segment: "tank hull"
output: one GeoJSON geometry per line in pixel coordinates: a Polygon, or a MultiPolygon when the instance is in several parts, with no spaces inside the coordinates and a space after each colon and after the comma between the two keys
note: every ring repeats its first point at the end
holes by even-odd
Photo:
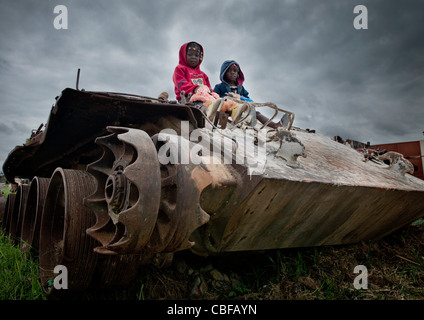
{"type": "MultiPolygon", "coordinates": [[[[52,108],[45,130],[35,133],[27,143],[12,150],[2,167],[7,179],[24,178],[34,181],[46,178],[49,185],[45,193],[35,183],[30,198],[34,203],[20,206],[29,210],[20,211],[12,193],[5,206],[2,226],[9,232],[10,222],[24,216],[26,221],[37,220],[44,230],[24,230],[29,223],[23,223],[20,232],[40,235],[35,252],[44,252],[43,244],[54,243],[54,250],[61,253],[75,247],[77,251],[89,252],[93,262],[85,268],[76,265],[71,268],[87,285],[91,280],[84,275],[100,273],[99,277],[109,283],[125,285],[136,272],[139,264],[153,263],[158,266],[169,265],[175,252],[188,249],[199,255],[212,255],[230,252],[348,244],[382,237],[424,216],[424,181],[409,175],[407,163],[401,157],[389,165],[382,162],[370,161],[357,151],[320,134],[292,127],[294,115],[290,114],[288,127],[274,129],[245,117],[240,123],[232,122],[222,113],[212,121],[200,110],[188,104],[132,95],[93,92],[65,89],[52,108]],[[122,268],[134,270],[129,277],[122,272],[122,268]],[[82,212],[91,216],[80,223],[82,212]],[[219,123],[223,118],[225,125],[219,123]]],[[[45,287],[49,295],[53,288],[45,287]]]]}
{"type": "Polygon", "coordinates": [[[282,248],[348,244],[382,237],[424,216],[424,181],[409,174],[403,174],[385,164],[364,161],[364,157],[354,149],[334,141],[320,134],[294,130],[293,134],[303,143],[308,157],[298,157],[298,166],[294,168],[269,152],[262,174],[251,177],[235,178],[233,183],[237,185],[236,190],[246,189],[247,193],[240,198],[236,192],[226,200],[226,204],[237,203],[236,207],[226,205],[212,212],[210,221],[193,234],[196,244],[193,249],[204,254],[218,252],[282,248]]]}

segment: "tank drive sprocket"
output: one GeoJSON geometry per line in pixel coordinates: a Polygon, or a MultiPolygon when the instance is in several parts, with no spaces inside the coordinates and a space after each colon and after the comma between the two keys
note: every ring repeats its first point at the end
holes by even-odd
{"type": "Polygon", "coordinates": [[[87,233],[103,245],[95,248],[96,252],[109,254],[122,253],[140,253],[148,242],[155,226],[159,209],[161,192],[159,164],[155,147],[148,134],[141,130],[116,127],[108,127],[109,135],[97,138],[95,142],[103,148],[103,155],[99,160],[87,166],[87,171],[95,177],[97,184],[96,192],[85,200],[85,204],[93,210],[96,216],[96,224],[88,229],[87,233]]]}

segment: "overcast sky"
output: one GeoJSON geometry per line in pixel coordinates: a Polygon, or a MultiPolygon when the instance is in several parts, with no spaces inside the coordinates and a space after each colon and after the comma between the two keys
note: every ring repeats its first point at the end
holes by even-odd
{"type": "Polygon", "coordinates": [[[254,101],[261,102],[272,101],[282,108],[295,113],[295,127],[314,129],[330,137],[338,136],[375,144],[419,140],[423,139],[424,123],[424,1],[366,0],[324,0],[317,1],[297,0],[206,0],[200,1],[168,0],[144,1],[114,0],[45,0],[41,1],[17,0],[0,0],[0,170],[9,152],[17,145],[21,145],[41,123],[46,123],[54,99],[65,87],[75,88],[77,69],[81,68],[80,88],[88,90],[122,92],[155,97],[162,91],[170,92],[170,99],[175,99],[172,75],[177,64],[179,47],[185,42],[196,41],[202,44],[205,52],[201,69],[207,73],[213,86],[219,82],[219,70],[223,60],[232,59],[238,61],[245,76],[245,87],[254,101]],[[56,5],[65,5],[68,11],[68,30],[56,30],[53,23],[57,15],[53,11],[56,5]],[[368,29],[356,30],[353,23],[357,14],[353,12],[355,5],[365,5],[368,11],[368,29]]]}

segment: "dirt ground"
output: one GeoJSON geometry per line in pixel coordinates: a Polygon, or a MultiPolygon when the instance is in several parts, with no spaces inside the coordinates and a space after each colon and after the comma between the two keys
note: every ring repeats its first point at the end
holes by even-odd
{"type": "Polygon", "coordinates": [[[114,291],[114,296],[129,299],[140,299],[151,300],[164,299],[217,300],[221,299],[256,300],[417,300],[424,300],[424,224],[407,226],[382,239],[350,245],[264,251],[265,252],[227,254],[223,256],[205,258],[196,256],[187,251],[175,255],[172,266],[165,269],[158,269],[152,266],[142,267],[136,283],[122,291],[114,291]],[[368,274],[365,281],[363,271],[354,272],[357,265],[365,266],[368,274]],[[366,289],[355,289],[354,282],[359,275],[359,284],[367,285],[366,289]]]}

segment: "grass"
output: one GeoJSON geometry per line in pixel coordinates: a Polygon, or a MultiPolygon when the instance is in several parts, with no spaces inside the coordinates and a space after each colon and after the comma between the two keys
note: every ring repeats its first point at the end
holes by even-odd
{"type": "Polygon", "coordinates": [[[333,246],[292,250],[285,250],[283,255],[279,250],[271,258],[273,269],[277,274],[270,280],[272,289],[262,292],[264,299],[311,299],[330,300],[353,299],[389,299],[396,300],[407,299],[411,300],[424,299],[424,245],[424,229],[422,225],[413,224],[379,241],[372,241],[346,246],[333,246]],[[368,290],[354,289],[353,284],[356,275],[353,271],[355,267],[360,264],[365,265],[368,271],[368,290]]]}
{"type": "Polygon", "coordinates": [[[226,293],[212,287],[201,299],[229,299],[316,300],[424,300],[424,225],[415,223],[400,230],[380,240],[370,241],[349,245],[277,250],[272,250],[264,253],[248,254],[243,257],[229,256],[212,262],[220,272],[230,274],[237,273],[238,285],[226,293]],[[368,289],[355,289],[353,284],[356,277],[360,275],[353,273],[356,265],[366,265],[368,273],[368,289]]]}
{"type": "MultiPolygon", "coordinates": [[[[190,278],[184,277],[177,281],[178,277],[172,268],[158,272],[149,281],[155,284],[153,287],[161,286],[161,295],[156,294],[156,290],[149,290],[150,284],[146,285],[146,299],[211,299],[316,300],[424,300],[424,225],[415,225],[404,228],[382,239],[349,245],[277,250],[272,250],[259,253],[235,254],[205,259],[203,264],[210,264],[222,273],[228,275],[232,283],[222,283],[218,285],[206,272],[202,276],[207,284],[208,289],[206,293],[193,297],[185,287],[190,287],[190,278]],[[368,289],[355,289],[353,283],[358,274],[353,272],[356,265],[366,265],[368,272],[368,289]],[[172,283],[173,288],[179,285],[184,295],[175,295],[167,290],[167,285],[172,283]]],[[[190,262],[191,268],[198,269],[199,259],[188,255],[184,259],[190,262]]]]}
{"type": "Polygon", "coordinates": [[[17,247],[13,246],[12,242],[9,237],[6,237],[0,228],[0,300],[36,300],[45,299],[39,280],[39,275],[38,264],[36,260],[28,254],[24,254],[17,247]]]}
{"type": "Polygon", "coordinates": [[[8,187],[4,187],[0,188],[0,189],[2,192],[2,196],[6,198],[8,197],[6,196],[8,196],[10,192],[10,188],[8,187]]]}

